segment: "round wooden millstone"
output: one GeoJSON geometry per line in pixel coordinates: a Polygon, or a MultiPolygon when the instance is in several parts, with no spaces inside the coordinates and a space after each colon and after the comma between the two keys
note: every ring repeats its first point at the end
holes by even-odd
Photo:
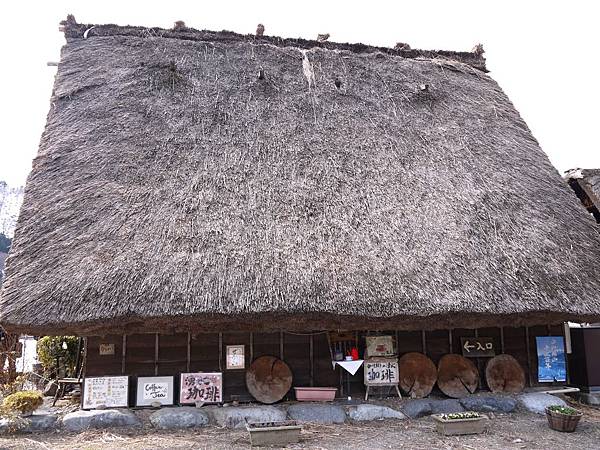
{"type": "Polygon", "coordinates": [[[437,380],[437,370],[435,365],[432,360],[422,353],[414,352],[403,354],[399,361],[399,369],[400,387],[410,398],[422,398],[428,396],[431,392],[437,380]]]}
{"type": "Polygon", "coordinates": [[[246,373],[246,383],[248,390],[253,397],[260,402],[267,404],[272,404],[282,399],[290,389],[292,385],[292,372],[285,362],[273,356],[261,356],[252,362],[246,373]]]}
{"type": "Polygon", "coordinates": [[[525,388],[525,372],[517,360],[512,355],[502,354],[491,359],[487,364],[485,372],[487,385],[493,393],[519,393],[525,388]]]}
{"type": "Polygon", "coordinates": [[[479,373],[477,368],[472,361],[460,355],[454,354],[446,354],[439,360],[437,373],[438,375],[437,384],[441,391],[448,396],[454,398],[461,398],[473,393],[476,391],[479,383],[479,373]]]}

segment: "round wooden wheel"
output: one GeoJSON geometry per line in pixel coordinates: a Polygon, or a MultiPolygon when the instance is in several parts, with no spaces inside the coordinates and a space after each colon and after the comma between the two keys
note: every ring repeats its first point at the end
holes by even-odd
{"type": "Polygon", "coordinates": [[[290,389],[292,384],[292,372],[286,363],[279,359],[273,356],[263,356],[254,360],[246,372],[246,383],[248,390],[253,397],[260,402],[268,404],[274,403],[282,399],[290,389]]]}
{"type": "Polygon", "coordinates": [[[473,393],[476,391],[479,383],[479,373],[477,368],[472,361],[460,355],[454,354],[447,354],[442,357],[438,364],[438,378],[437,382],[438,386],[443,393],[450,397],[457,398],[461,398],[473,393]]]}
{"type": "Polygon", "coordinates": [[[493,393],[519,393],[525,388],[525,374],[523,369],[517,360],[512,356],[505,354],[501,354],[491,359],[487,364],[485,373],[488,386],[493,393]]]}
{"type": "Polygon", "coordinates": [[[399,367],[400,387],[406,394],[412,398],[422,398],[428,396],[431,392],[437,380],[437,370],[435,365],[432,360],[422,353],[414,352],[403,354],[399,361],[399,367]]]}

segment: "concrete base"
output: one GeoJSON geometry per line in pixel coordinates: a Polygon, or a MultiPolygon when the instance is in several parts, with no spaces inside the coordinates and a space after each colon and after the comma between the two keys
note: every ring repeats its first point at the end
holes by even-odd
{"type": "Polygon", "coordinates": [[[579,393],[568,394],[572,397],[582,403],[593,406],[600,406],[600,392],[594,392],[590,393],[582,392],[577,392],[579,393]]]}

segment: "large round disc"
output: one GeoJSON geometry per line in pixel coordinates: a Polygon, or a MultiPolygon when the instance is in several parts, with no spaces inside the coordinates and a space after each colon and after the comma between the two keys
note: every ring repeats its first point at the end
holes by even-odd
{"type": "Polygon", "coordinates": [[[428,396],[431,392],[437,380],[437,370],[435,365],[432,360],[422,353],[414,352],[403,354],[399,361],[399,366],[400,388],[412,398],[422,398],[428,396]]]}
{"type": "Polygon", "coordinates": [[[475,392],[479,383],[479,373],[477,368],[472,361],[460,355],[454,354],[447,354],[442,357],[438,364],[438,386],[443,393],[450,397],[458,398],[464,397],[475,392]]]}
{"type": "Polygon", "coordinates": [[[292,384],[292,372],[286,363],[279,359],[273,356],[261,356],[252,363],[246,372],[246,384],[249,392],[255,399],[263,403],[269,404],[274,403],[282,399],[290,389],[292,384]]]}
{"type": "Polygon", "coordinates": [[[517,360],[512,355],[502,354],[493,358],[487,363],[486,370],[486,379],[488,386],[493,393],[517,393],[522,391],[525,386],[525,372],[517,360]]]}

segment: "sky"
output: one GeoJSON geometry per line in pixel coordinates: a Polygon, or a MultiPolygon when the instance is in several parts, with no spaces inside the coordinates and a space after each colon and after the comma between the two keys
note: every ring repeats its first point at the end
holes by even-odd
{"type": "Polygon", "coordinates": [[[0,178],[15,186],[25,183],[45,124],[56,68],[47,66],[47,62],[58,62],[64,38],[58,30],[59,22],[70,12],[81,23],[90,23],[171,27],[176,20],[182,20],[190,27],[213,30],[229,30],[241,33],[253,33],[258,23],[266,25],[265,34],[286,37],[315,38],[318,33],[330,33],[330,40],[338,42],[359,42],[381,46],[392,46],[399,41],[409,43],[412,48],[470,51],[476,43],[483,43],[490,73],[508,95],[559,172],[575,167],[600,168],[600,145],[597,138],[599,122],[600,90],[596,81],[600,72],[600,59],[597,55],[600,39],[600,27],[597,22],[600,5],[596,0],[545,1],[537,0],[472,1],[468,0],[360,1],[247,1],[151,1],[104,0],[100,1],[36,1],[20,0],[3,2],[0,7],[4,20],[0,29],[1,68],[0,73],[0,97],[4,106],[0,110],[0,178]]]}

